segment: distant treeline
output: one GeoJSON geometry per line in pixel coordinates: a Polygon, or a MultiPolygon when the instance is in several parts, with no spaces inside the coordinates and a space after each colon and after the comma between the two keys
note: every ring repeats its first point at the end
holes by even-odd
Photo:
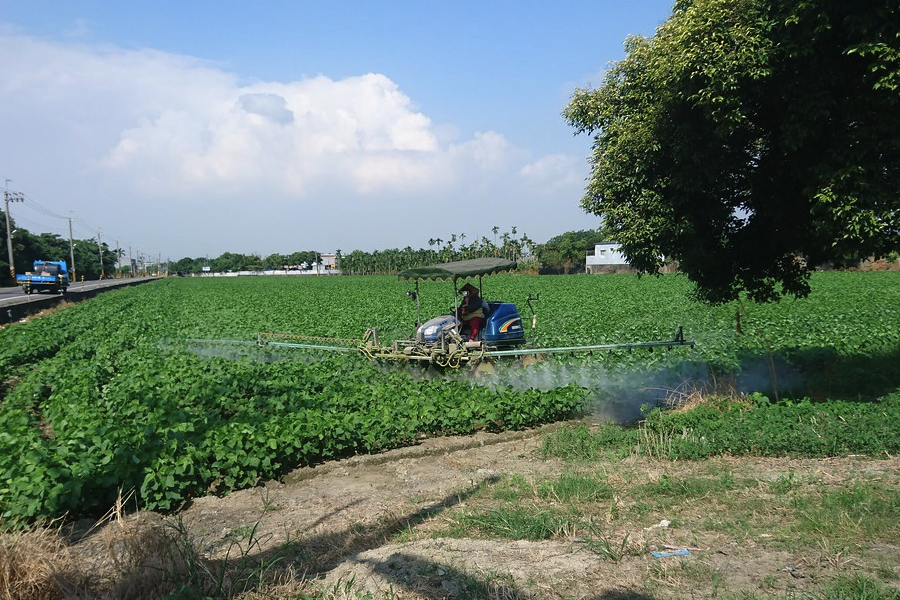
{"type": "MultiPolygon", "coordinates": [[[[428,240],[429,248],[415,249],[409,246],[368,252],[360,250],[344,253],[339,249],[335,251],[337,268],[345,275],[361,275],[395,274],[405,269],[429,264],[484,257],[501,257],[521,262],[524,268],[536,271],[576,272],[584,269],[586,253],[604,239],[601,232],[592,230],[568,232],[552,238],[543,244],[537,244],[525,234],[518,235],[516,227],[502,233],[496,226],[493,230],[493,239],[485,236],[468,241],[466,234],[451,234],[447,239],[433,238],[428,240]]],[[[168,265],[170,271],[186,274],[201,273],[206,266],[213,272],[261,271],[269,269],[293,268],[322,263],[322,252],[307,250],[284,254],[275,253],[264,257],[253,253],[249,255],[227,252],[215,258],[200,257],[196,258],[185,257],[168,265]]]]}

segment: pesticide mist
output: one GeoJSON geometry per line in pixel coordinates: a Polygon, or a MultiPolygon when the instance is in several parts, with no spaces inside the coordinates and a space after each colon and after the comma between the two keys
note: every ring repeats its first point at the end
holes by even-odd
{"type": "Polygon", "coordinates": [[[778,386],[797,386],[801,377],[786,365],[774,365],[761,359],[750,360],[736,371],[726,372],[706,362],[684,361],[662,367],[658,366],[618,365],[608,366],[591,357],[570,356],[525,364],[521,362],[496,364],[487,369],[472,371],[462,371],[452,376],[465,378],[473,384],[490,388],[509,387],[518,390],[535,389],[545,391],[569,385],[573,385],[589,391],[586,409],[596,420],[624,423],[639,419],[646,410],[660,406],[675,405],[693,396],[714,394],[740,395],[758,392],[769,395],[777,395],[778,386]]]}

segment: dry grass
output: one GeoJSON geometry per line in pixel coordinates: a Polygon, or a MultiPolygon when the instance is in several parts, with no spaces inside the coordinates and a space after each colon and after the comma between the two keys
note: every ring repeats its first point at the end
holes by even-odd
{"type": "Polygon", "coordinates": [[[700,406],[721,401],[726,398],[729,403],[746,404],[749,408],[753,403],[746,395],[739,392],[733,381],[721,381],[715,380],[707,385],[700,385],[693,383],[687,383],[675,389],[670,391],[666,399],[666,405],[669,410],[675,412],[688,412],[700,406]]]}
{"type": "MultiPolygon", "coordinates": [[[[106,597],[111,598],[126,597],[117,592],[113,595],[102,594],[101,590],[117,581],[134,581],[133,575],[149,563],[149,556],[164,554],[161,550],[162,536],[160,527],[145,517],[127,520],[124,515],[125,500],[120,496],[116,505],[74,543],[75,533],[73,527],[59,524],[52,526],[37,526],[27,530],[13,531],[0,535],[0,599],[5,600],[61,600],[72,598],[106,597]]],[[[139,587],[146,587],[146,581],[141,581],[139,587]]]]}
{"type": "Polygon", "coordinates": [[[86,592],[90,577],[81,569],[79,562],[67,543],[60,527],[42,527],[27,531],[0,535],[0,597],[4,600],[54,600],[75,596],[86,592]]]}
{"type": "Polygon", "coordinates": [[[171,591],[173,579],[186,573],[187,569],[183,554],[175,550],[186,542],[158,516],[152,513],[139,513],[127,518],[122,510],[123,504],[121,497],[116,506],[93,527],[87,538],[77,545],[84,556],[93,558],[82,565],[93,572],[104,592],[99,598],[111,600],[117,598],[139,600],[163,597],[171,591]]]}
{"type": "MultiPolygon", "coordinates": [[[[36,526],[28,530],[4,533],[0,537],[0,600],[52,600],[85,599],[112,600],[116,599],[147,600],[164,597],[173,591],[178,582],[190,580],[192,571],[202,574],[212,574],[212,569],[206,569],[190,537],[153,513],[137,513],[129,517],[124,513],[127,499],[120,496],[116,504],[108,513],[85,532],[76,532],[74,526],[36,526]]],[[[205,582],[199,577],[201,588],[205,582]]]]}

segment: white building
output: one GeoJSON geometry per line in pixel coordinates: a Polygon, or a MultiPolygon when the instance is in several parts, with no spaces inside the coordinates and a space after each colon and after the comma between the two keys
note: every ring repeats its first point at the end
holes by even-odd
{"type": "Polygon", "coordinates": [[[329,271],[337,269],[337,254],[320,254],[320,266],[329,271]]]}
{"type": "Polygon", "coordinates": [[[590,253],[586,258],[586,271],[590,273],[613,272],[630,268],[629,264],[625,257],[621,254],[618,243],[608,242],[604,242],[596,244],[592,256],[590,253]]]}

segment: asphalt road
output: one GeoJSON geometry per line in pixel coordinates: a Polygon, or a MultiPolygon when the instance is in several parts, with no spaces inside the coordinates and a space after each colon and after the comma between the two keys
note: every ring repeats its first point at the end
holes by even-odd
{"type": "MultiPolygon", "coordinates": [[[[0,288],[0,323],[11,322],[28,314],[37,312],[62,300],[63,297],[59,294],[44,292],[36,292],[30,295],[25,294],[21,286],[0,288]]],[[[154,276],[141,278],[130,278],[77,282],[70,284],[65,297],[68,300],[76,301],[89,298],[106,288],[114,288],[154,280],[154,276]]]]}

